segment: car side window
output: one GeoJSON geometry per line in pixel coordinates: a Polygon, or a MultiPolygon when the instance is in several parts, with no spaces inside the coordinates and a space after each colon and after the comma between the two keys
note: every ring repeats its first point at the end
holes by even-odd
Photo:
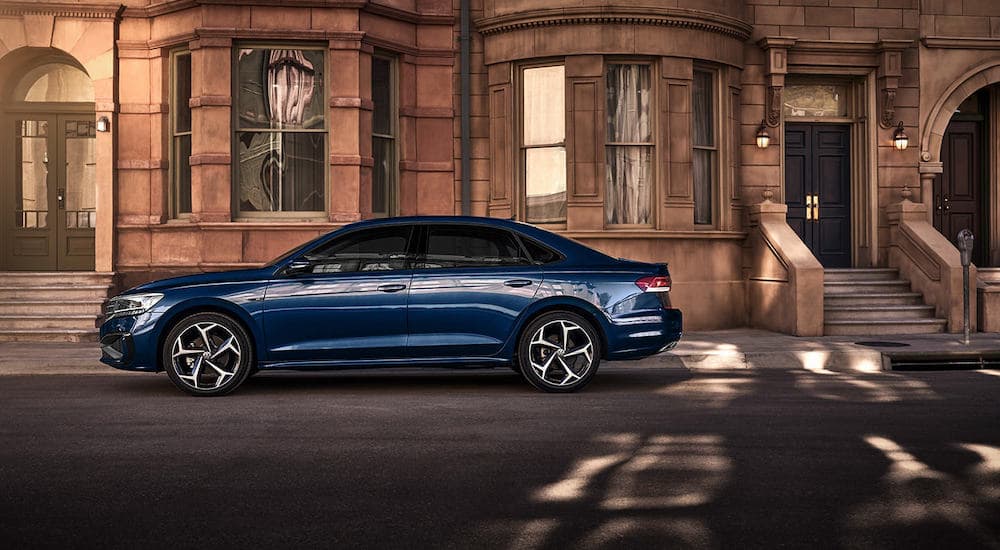
{"type": "Polygon", "coordinates": [[[312,262],[312,273],[335,273],[387,271],[406,269],[406,253],[411,231],[411,227],[395,226],[358,231],[327,243],[305,254],[305,258],[312,262]]]}
{"type": "Polygon", "coordinates": [[[484,227],[461,225],[443,225],[427,227],[426,254],[415,263],[415,269],[432,269],[466,267],[491,267],[525,265],[531,265],[531,261],[526,257],[514,236],[508,231],[484,227]]]}
{"type": "Polygon", "coordinates": [[[551,264],[564,258],[561,254],[538,242],[526,237],[522,236],[521,241],[534,263],[540,265],[551,264]]]}

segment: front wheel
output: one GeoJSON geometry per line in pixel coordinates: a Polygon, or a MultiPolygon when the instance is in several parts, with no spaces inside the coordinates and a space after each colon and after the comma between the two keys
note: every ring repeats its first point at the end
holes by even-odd
{"type": "Polygon", "coordinates": [[[542,315],[528,324],[521,337],[518,348],[518,358],[522,375],[535,387],[547,392],[567,393],[579,390],[592,380],[597,371],[601,357],[600,340],[592,324],[579,315],[568,312],[553,312],[542,315]]]}
{"type": "Polygon", "coordinates": [[[163,348],[162,363],[171,381],[181,390],[194,396],[220,396],[230,393],[245,381],[254,366],[253,353],[247,333],[239,324],[227,316],[215,313],[199,313],[184,318],[174,326],[168,334],[163,348]]]}

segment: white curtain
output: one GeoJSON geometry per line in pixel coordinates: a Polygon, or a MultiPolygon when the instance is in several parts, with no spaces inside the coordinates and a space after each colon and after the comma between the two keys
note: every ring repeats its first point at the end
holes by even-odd
{"type": "Polygon", "coordinates": [[[607,112],[606,193],[605,202],[606,222],[610,224],[650,224],[652,161],[652,131],[650,122],[651,78],[650,67],[645,65],[609,65],[607,75],[607,112]]]}

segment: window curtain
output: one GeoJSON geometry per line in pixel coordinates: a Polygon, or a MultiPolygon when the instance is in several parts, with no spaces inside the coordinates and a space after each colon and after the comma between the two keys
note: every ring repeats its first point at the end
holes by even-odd
{"type": "Polygon", "coordinates": [[[650,224],[652,160],[652,133],[650,116],[651,84],[651,71],[648,65],[609,65],[607,75],[607,114],[606,187],[605,208],[607,224],[650,224]]]}

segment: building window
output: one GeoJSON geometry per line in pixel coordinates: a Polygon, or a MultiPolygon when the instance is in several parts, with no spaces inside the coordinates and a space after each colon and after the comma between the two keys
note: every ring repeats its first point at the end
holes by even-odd
{"type": "Polygon", "coordinates": [[[395,60],[389,57],[374,56],[372,60],[372,85],[373,111],[372,134],[373,168],[371,206],[372,214],[376,216],[391,216],[397,213],[398,181],[398,165],[396,159],[397,144],[396,139],[397,132],[396,79],[395,60]]]}
{"type": "Polygon", "coordinates": [[[173,212],[175,216],[183,216],[191,213],[191,168],[190,164],[192,131],[192,115],[190,106],[192,73],[191,54],[187,50],[173,53],[171,59],[171,83],[170,126],[171,137],[169,170],[173,201],[173,212]]]}
{"type": "Polygon", "coordinates": [[[245,215],[264,213],[311,213],[318,216],[325,210],[327,131],[324,95],[324,51],[319,49],[285,49],[267,46],[243,46],[238,49],[234,82],[236,100],[234,148],[238,159],[235,172],[236,192],[239,213],[245,215]]]}
{"type": "Polygon", "coordinates": [[[611,225],[648,225],[652,222],[651,213],[654,146],[653,142],[651,100],[651,66],[642,64],[609,64],[606,73],[607,122],[606,137],[606,171],[605,222],[611,225]]]}
{"type": "Polygon", "coordinates": [[[563,65],[553,66],[525,68],[522,73],[523,126],[521,160],[523,171],[525,206],[524,219],[530,223],[566,223],[566,191],[565,102],[565,73],[563,65]]]}
{"type": "Polygon", "coordinates": [[[848,116],[848,84],[808,83],[801,84],[788,84],[783,91],[783,113],[786,118],[843,118],[848,116]]]}
{"type": "Polygon", "coordinates": [[[717,163],[718,151],[718,140],[716,126],[717,110],[715,87],[715,72],[708,70],[700,70],[696,69],[693,74],[694,78],[692,88],[692,140],[694,223],[700,225],[713,224],[713,193],[718,177],[717,163]]]}

